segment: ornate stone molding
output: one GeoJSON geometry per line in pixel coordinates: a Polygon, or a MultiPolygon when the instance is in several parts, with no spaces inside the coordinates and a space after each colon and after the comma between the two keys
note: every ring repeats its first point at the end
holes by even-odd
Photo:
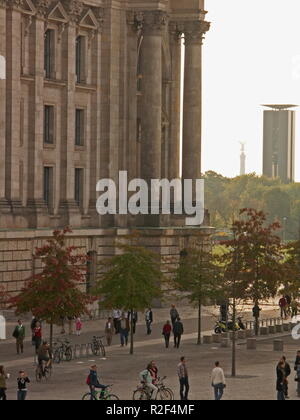
{"type": "Polygon", "coordinates": [[[183,32],[183,28],[179,26],[177,22],[172,21],[170,22],[169,23],[169,32],[171,41],[178,42],[180,42],[180,39],[183,32]]]}
{"type": "Polygon", "coordinates": [[[22,9],[24,5],[24,1],[22,0],[6,0],[6,6],[12,8],[20,10],[22,10],[22,9]]]}
{"type": "Polygon", "coordinates": [[[127,15],[126,16],[127,20],[127,24],[132,30],[134,33],[141,31],[143,27],[144,15],[142,12],[131,11],[127,11],[127,15]]]}
{"type": "Polygon", "coordinates": [[[44,18],[47,16],[48,12],[52,2],[52,0],[36,0],[35,3],[36,8],[37,12],[36,13],[37,17],[44,18]]]}
{"type": "Polygon", "coordinates": [[[65,0],[65,2],[70,20],[71,22],[76,23],[78,22],[83,12],[84,6],[83,2],[80,0],[65,0]]]}
{"type": "Polygon", "coordinates": [[[160,11],[144,11],[143,14],[144,17],[143,22],[143,30],[144,34],[157,34],[161,35],[167,28],[168,20],[168,15],[166,12],[160,11]]]}
{"type": "Polygon", "coordinates": [[[0,8],[6,8],[7,4],[7,1],[5,0],[0,0],[0,8]]]}
{"type": "Polygon", "coordinates": [[[184,22],[183,26],[183,30],[185,37],[185,43],[186,45],[193,44],[202,44],[203,42],[204,36],[206,32],[210,29],[210,22],[204,21],[193,21],[191,22],[184,22]]]}

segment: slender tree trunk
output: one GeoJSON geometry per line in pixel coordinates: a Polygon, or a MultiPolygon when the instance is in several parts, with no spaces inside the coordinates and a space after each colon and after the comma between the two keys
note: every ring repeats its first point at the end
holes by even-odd
{"type": "Polygon", "coordinates": [[[198,339],[197,344],[200,345],[202,344],[202,339],[201,335],[202,331],[202,302],[201,298],[199,298],[198,305],[198,339]]]}
{"type": "Polygon", "coordinates": [[[133,355],[134,353],[134,337],[133,324],[134,326],[133,319],[133,309],[131,309],[130,314],[131,314],[130,323],[130,354],[133,355]]]}
{"type": "Polygon", "coordinates": [[[235,329],[236,319],[236,300],[234,297],[233,302],[233,321],[232,319],[233,325],[233,332],[232,349],[232,377],[236,377],[236,333],[235,329]]]}
{"type": "Polygon", "coordinates": [[[50,346],[52,352],[53,344],[53,324],[51,321],[50,326],[50,346]]]}

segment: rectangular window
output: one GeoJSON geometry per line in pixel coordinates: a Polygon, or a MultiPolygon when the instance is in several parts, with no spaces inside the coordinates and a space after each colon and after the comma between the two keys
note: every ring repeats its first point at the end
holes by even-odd
{"type": "Polygon", "coordinates": [[[49,79],[53,77],[54,61],[54,30],[49,29],[45,32],[44,49],[44,64],[45,76],[48,80],[49,79]]]}
{"type": "Polygon", "coordinates": [[[44,143],[47,144],[54,144],[54,106],[45,105],[44,110],[44,143]]]}
{"type": "Polygon", "coordinates": [[[49,210],[49,212],[52,212],[53,206],[53,168],[51,167],[44,167],[44,200],[49,210]]]}
{"type": "Polygon", "coordinates": [[[85,123],[84,119],[85,115],[84,110],[80,109],[76,109],[75,122],[75,145],[78,146],[83,146],[84,144],[84,133],[85,123]]]}
{"type": "Polygon", "coordinates": [[[77,83],[81,83],[85,81],[85,37],[83,36],[78,36],[76,40],[76,79],[77,83]]]}
{"type": "Polygon", "coordinates": [[[83,202],[83,169],[79,168],[76,168],[75,171],[75,200],[77,204],[80,208],[82,208],[83,202]]]}

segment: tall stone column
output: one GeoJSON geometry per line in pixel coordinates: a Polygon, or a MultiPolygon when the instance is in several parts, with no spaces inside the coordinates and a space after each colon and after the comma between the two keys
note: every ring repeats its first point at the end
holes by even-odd
{"type": "Polygon", "coordinates": [[[182,173],[183,179],[195,179],[200,178],[201,172],[201,140],[202,118],[202,43],[204,34],[208,31],[210,24],[205,21],[197,21],[193,22],[184,22],[185,46],[185,69],[184,92],[183,119],[183,140],[182,173]]]}
{"type": "Polygon", "coordinates": [[[171,22],[169,29],[170,40],[171,58],[171,69],[172,73],[170,107],[170,132],[169,155],[169,167],[168,176],[170,180],[180,177],[179,168],[180,170],[180,109],[181,87],[181,35],[175,22],[171,22]]]}
{"type": "Polygon", "coordinates": [[[163,31],[166,29],[167,17],[166,13],[159,11],[149,11],[144,12],[143,39],[141,55],[142,65],[142,135],[141,166],[141,172],[142,178],[148,181],[161,178],[161,152],[162,130],[162,39],[163,31]]]}
{"type": "MultiPolygon", "coordinates": [[[[5,152],[6,138],[5,132],[6,128],[6,88],[6,79],[0,79],[0,213],[2,213],[5,209],[8,210],[8,204],[5,198],[5,164],[6,156],[5,152]]],[[[0,55],[6,59],[6,5],[4,0],[0,0],[0,55]]]]}

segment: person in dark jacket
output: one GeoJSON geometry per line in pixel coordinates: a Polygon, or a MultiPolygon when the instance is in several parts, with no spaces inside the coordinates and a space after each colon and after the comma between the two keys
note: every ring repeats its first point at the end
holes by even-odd
{"type": "Polygon", "coordinates": [[[13,332],[13,336],[16,340],[16,344],[17,354],[23,353],[24,349],[25,330],[25,328],[21,320],[18,320],[18,324],[15,328],[13,332]]]}
{"type": "Polygon", "coordinates": [[[101,396],[102,398],[104,394],[104,390],[108,387],[107,386],[100,383],[98,377],[97,371],[97,367],[98,366],[94,365],[92,366],[91,366],[89,375],[88,379],[88,383],[92,397],[95,398],[95,390],[97,389],[101,389],[101,396]]]}
{"type": "Polygon", "coordinates": [[[27,394],[27,384],[31,383],[30,382],[30,379],[29,379],[27,374],[23,371],[20,371],[19,373],[19,377],[17,378],[18,388],[17,396],[17,400],[22,401],[22,400],[26,400],[27,394]]]}
{"type": "Polygon", "coordinates": [[[178,318],[180,317],[175,305],[174,304],[171,306],[170,315],[173,328],[174,326],[174,325],[178,318]]]}
{"type": "Polygon", "coordinates": [[[129,322],[128,318],[127,318],[123,315],[120,322],[120,333],[121,347],[124,347],[124,343],[127,347],[128,343],[128,337],[130,329],[129,322]]]}
{"type": "Polygon", "coordinates": [[[182,323],[180,317],[175,323],[173,328],[174,340],[174,347],[178,349],[179,349],[182,335],[184,332],[183,324],[182,323]]]}
{"type": "Polygon", "coordinates": [[[297,373],[297,392],[299,399],[300,397],[300,349],[297,353],[295,364],[295,368],[294,368],[297,373]]]}
{"type": "Polygon", "coordinates": [[[151,327],[151,326],[153,322],[153,313],[151,308],[150,308],[146,311],[145,316],[145,318],[147,331],[147,335],[151,335],[152,332],[151,327]]]}
{"type": "Polygon", "coordinates": [[[284,374],[285,378],[283,386],[284,390],[285,399],[289,399],[288,384],[288,378],[291,374],[291,368],[289,364],[286,360],[286,358],[287,357],[283,356],[280,361],[277,367],[277,370],[280,369],[280,365],[282,365],[284,370],[284,374]]]}
{"type": "Polygon", "coordinates": [[[171,335],[172,328],[169,319],[164,326],[163,328],[163,332],[162,333],[165,339],[165,342],[166,348],[169,348],[170,335],[171,335]]]}
{"type": "Polygon", "coordinates": [[[277,400],[280,401],[285,401],[284,385],[285,383],[285,366],[283,361],[281,359],[276,369],[277,377],[276,389],[277,391],[277,400]]]}

